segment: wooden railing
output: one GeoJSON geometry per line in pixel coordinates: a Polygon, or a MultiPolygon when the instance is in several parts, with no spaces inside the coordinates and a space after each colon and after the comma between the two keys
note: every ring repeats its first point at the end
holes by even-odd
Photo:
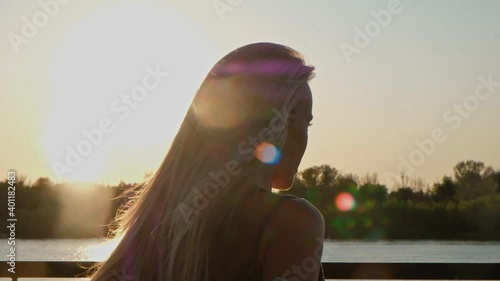
{"type": "MultiPolygon", "coordinates": [[[[365,280],[369,279],[373,280],[382,279],[388,280],[392,279],[443,280],[500,280],[500,263],[365,263],[324,262],[323,267],[326,279],[360,279],[365,280]]],[[[14,274],[8,271],[10,266],[4,261],[0,263],[0,278],[10,278],[14,280],[21,278],[60,278],[81,277],[85,270],[94,264],[94,262],[38,261],[16,261],[14,274]]],[[[111,280],[118,281],[126,281],[127,278],[120,278],[117,275],[114,279],[110,277],[111,280]]]]}

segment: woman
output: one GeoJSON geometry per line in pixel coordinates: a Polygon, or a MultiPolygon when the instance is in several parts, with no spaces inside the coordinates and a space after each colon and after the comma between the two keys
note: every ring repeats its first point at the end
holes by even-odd
{"type": "Polygon", "coordinates": [[[299,53],[285,46],[271,43],[257,43],[241,47],[222,58],[211,70],[201,85],[161,166],[148,183],[140,190],[127,210],[121,214],[116,235],[124,236],[108,260],[96,267],[91,280],[173,280],[178,281],[277,280],[281,277],[291,281],[297,280],[314,281],[324,279],[320,261],[324,234],[324,221],[320,212],[304,199],[272,193],[271,189],[285,190],[290,188],[307,145],[307,130],[312,118],[312,97],[308,82],[313,76],[314,68],[306,65],[299,53]]]}

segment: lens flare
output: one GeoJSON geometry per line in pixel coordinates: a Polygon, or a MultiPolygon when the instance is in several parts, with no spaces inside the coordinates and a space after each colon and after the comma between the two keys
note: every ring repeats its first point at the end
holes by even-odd
{"type": "Polygon", "coordinates": [[[279,149],[279,148],[268,142],[262,142],[256,147],[255,152],[255,156],[262,162],[271,166],[276,164],[280,161],[281,157],[281,153],[279,149]]]}
{"type": "Polygon", "coordinates": [[[341,192],[335,199],[335,204],[338,209],[343,212],[352,210],[356,207],[356,203],[354,197],[349,193],[345,192],[341,192]]]}
{"type": "Polygon", "coordinates": [[[232,129],[236,128],[248,120],[252,118],[251,109],[248,104],[248,99],[245,92],[241,90],[241,83],[236,79],[228,78],[222,80],[216,79],[207,81],[199,90],[197,97],[193,102],[192,107],[196,116],[200,122],[204,126],[208,128],[225,129],[232,129]]]}

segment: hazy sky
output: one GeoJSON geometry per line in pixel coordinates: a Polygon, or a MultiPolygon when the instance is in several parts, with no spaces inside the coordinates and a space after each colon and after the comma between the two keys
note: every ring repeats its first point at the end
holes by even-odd
{"type": "Polygon", "coordinates": [[[412,177],[421,177],[431,183],[452,172],[452,168],[458,161],[472,159],[500,169],[500,1],[347,0],[301,1],[234,0],[170,1],[165,0],[35,1],[1,0],[0,7],[0,109],[0,170],[5,176],[11,167],[33,180],[40,176],[57,177],[52,166],[55,162],[66,165],[67,147],[74,149],[85,139],[84,130],[91,132],[101,126],[106,132],[90,147],[80,147],[81,151],[90,151],[71,170],[63,175],[64,179],[115,183],[121,179],[125,181],[140,181],[145,173],[155,170],[163,159],[194,94],[207,72],[218,59],[235,48],[252,42],[269,41],[287,45],[300,51],[316,69],[317,77],[310,83],[314,97],[314,125],[310,129],[309,145],[299,169],[327,163],[344,172],[356,173],[377,172],[382,182],[388,182],[387,173],[396,173],[404,162],[412,177]],[[136,103],[122,99],[145,85],[147,89],[136,103]]]}

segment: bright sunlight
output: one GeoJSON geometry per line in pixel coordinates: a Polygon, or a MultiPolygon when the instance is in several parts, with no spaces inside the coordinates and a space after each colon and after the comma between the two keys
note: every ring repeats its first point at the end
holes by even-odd
{"type": "Polygon", "coordinates": [[[197,87],[201,82],[205,69],[199,67],[201,61],[211,59],[207,53],[201,52],[199,46],[211,46],[209,42],[191,26],[189,22],[173,10],[169,16],[158,11],[159,7],[143,5],[135,3],[97,11],[91,16],[72,26],[70,32],[55,45],[53,57],[49,59],[51,98],[49,114],[44,133],[44,145],[48,160],[59,179],[88,182],[105,180],[114,181],[138,178],[146,170],[154,170],[165,154],[197,87]],[[170,34],[183,38],[182,44],[172,42],[170,34]],[[196,47],[197,52],[191,55],[185,46],[196,47]],[[92,111],[93,118],[89,119],[88,111],[92,111]],[[181,59],[187,57],[194,58],[189,60],[181,59]]]}

